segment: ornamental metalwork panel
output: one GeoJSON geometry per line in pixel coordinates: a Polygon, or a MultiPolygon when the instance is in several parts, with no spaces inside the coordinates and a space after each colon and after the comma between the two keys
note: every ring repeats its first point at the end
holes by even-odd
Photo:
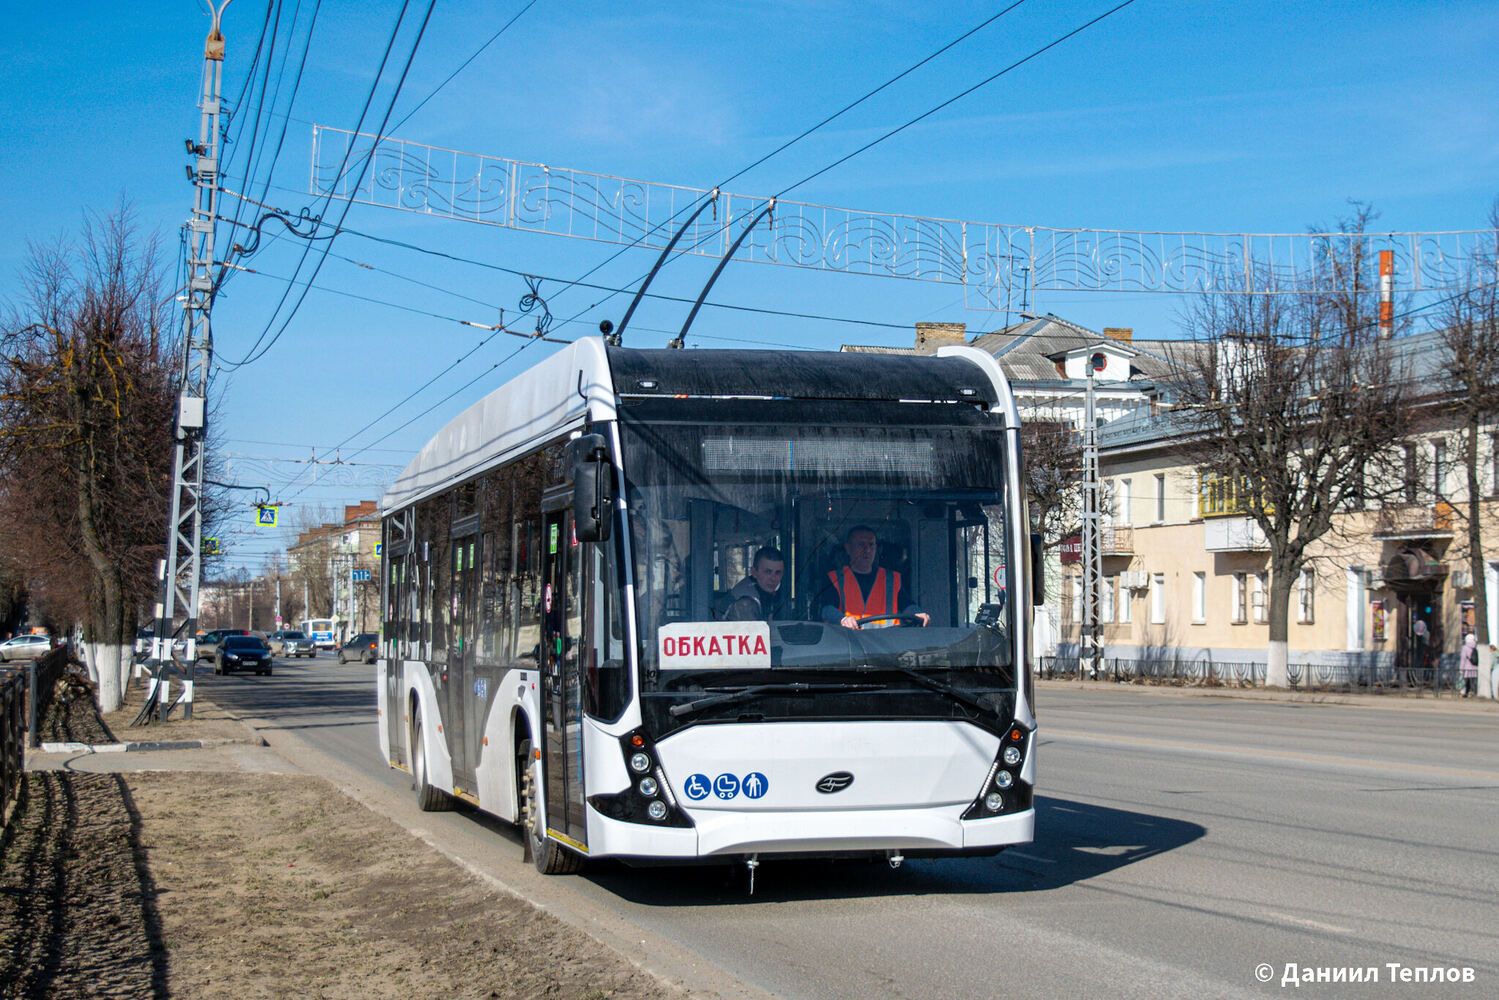
{"type": "MultiPolygon", "coordinates": [[[[1392,251],[1397,295],[1454,288],[1475,252],[1493,253],[1499,232],[1479,230],[1427,233],[1359,233],[1231,234],[1047,228],[890,214],[778,200],[768,225],[757,227],[736,251],[736,260],[963,285],[977,308],[1009,308],[1040,290],[1162,293],[1277,294],[1378,289],[1378,252],[1392,251]]],[[[765,197],[637,180],[455,150],[314,125],[310,190],[313,195],[539,233],[662,250],[701,199],[712,197],[715,204],[690,225],[673,252],[718,258],[766,203],[765,197]]]]}

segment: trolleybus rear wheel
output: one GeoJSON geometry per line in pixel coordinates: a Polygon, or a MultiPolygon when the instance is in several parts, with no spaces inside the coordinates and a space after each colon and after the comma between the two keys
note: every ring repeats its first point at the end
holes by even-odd
{"type": "Polygon", "coordinates": [[[414,703],[412,709],[411,744],[411,754],[413,783],[419,808],[425,811],[441,811],[453,809],[453,801],[451,797],[430,785],[428,781],[428,763],[424,740],[420,704],[414,703]]]}

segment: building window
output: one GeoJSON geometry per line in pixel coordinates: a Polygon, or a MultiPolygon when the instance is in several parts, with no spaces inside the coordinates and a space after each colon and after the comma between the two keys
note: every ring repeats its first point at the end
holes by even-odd
{"type": "Polygon", "coordinates": [[[1248,594],[1248,588],[1247,573],[1233,573],[1233,624],[1246,624],[1248,620],[1247,610],[1248,594]]]}
{"type": "Polygon", "coordinates": [[[1072,611],[1072,621],[1080,624],[1083,620],[1084,589],[1081,577],[1073,576],[1068,578],[1071,597],[1072,611]]]}
{"type": "Polygon", "coordinates": [[[1362,565],[1349,567],[1346,573],[1346,593],[1345,648],[1350,651],[1363,650],[1365,642],[1365,622],[1367,595],[1365,571],[1362,565]]]}
{"type": "Polygon", "coordinates": [[[1132,622],[1132,591],[1126,586],[1121,586],[1119,591],[1118,610],[1118,621],[1122,624],[1128,624],[1132,622]]]}
{"type": "Polygon", "coordinates": [[[1206,596],[1206,573],[1198,571],[1194,573],[1193,590],[1193,623],[1204,624],[1206,620],[1207,601],[1206,596]]]}
{"type": "Polygon", "coordinates": [[[1491,455],[1490,455],[1492,470],[1491,495],[1499,496],[1499,432],[1491,435],[1491,455]]]}
{"type": "Polygon", "coordinates": [[[1418,456],[1417,447],[1413,444],[1406,444],[1404,448],[1404,475],[1403,479],[1404,497],[1407,504],[1417,504],[1419,487],[1417,475],[1418,456]]]}
{"type": "Polygon", "coordinates": [[[1315,619],[1314,613],[1315,579],[1313,569],[1304,569],[1300,575],[1298,587],[1298,607],[1297,618],[1299,624],[1313,624],[1315,619]]]}
{"type": "Polygon", "coordinates": [[[1253,585],[1252,600],[1254,621],[1258,624],[1266,624],[1268,620],[1268,575],[1263,572],[1255,574],[1253,585]]]}
{"type": "Polygon", "coordinates": [[[1114,622],[1115,590],[1116,577],[1108,576],[1101,579],[1101,598],[1100,623],[1110,623],[1114,622]]]}
{"type": "Polygon", "coordinates": [[[1442,499],[1446,496],[1446,446],[1444,442],[1436,441],[1433,444],[1432,473],[1432,492],[1434,501],[1442,499]]]}
{"type": "Polygon", "coordinates": [[[1166,519],[1166,476],[1162,474],[1155,474],[1155,523],[1163,523],[1166,519]]]}
{"type": "Polygon", "coordinates": [[[1118,512],[1116,516],[1117,522],[1122,525],[1132,525],[1132,512],[1131,508],[1132,494],[1132,481],[1128,479],[1117,480],[1116,489],[1116,496],[1118,512]]]}
{"type": "Polygon", "coordinates": [[[1151,624],[1165,624],[1165,616],[1164,574],[1154,574],[1151,579],[1150,599],[1151,603],[1151,624]]]}

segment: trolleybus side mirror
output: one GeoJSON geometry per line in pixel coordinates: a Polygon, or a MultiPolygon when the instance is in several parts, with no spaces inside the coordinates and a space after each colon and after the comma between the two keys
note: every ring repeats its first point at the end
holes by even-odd
{"type": "Polygon", "coordinates": [[[606,541],[609,537],[613,501],[612,488],[613,473],[604,437],[599,434],[585,434],[573,442],[572,475],[574,486],[573,510],[575,534],[579,542],[606,541]]]}
{"type": "Polygon", "coordinates": [[[1044,553],[1043,537],[1041,533],[1030,534],[1032,586],[1032,598],[1033,604],[1038,606],[1045,604],[1044,553]]]}

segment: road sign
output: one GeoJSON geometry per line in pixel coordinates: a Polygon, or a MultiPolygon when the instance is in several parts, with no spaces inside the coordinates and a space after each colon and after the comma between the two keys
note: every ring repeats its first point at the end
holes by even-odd
{"type": "Polygon", "coordinates": [[[368,582],[371,577],[371,571],[367,569],[355,569],[351,571],[351,582],[368,582]]]}
{"type": "Polygon", "coordinates": [[[374,558],[378,559],[382,557],[383,547],[383,543],[375,543],[374,545],[373,552],[374,558]]]}
{"type": "Polygon", "coordinates": [[[276,527],[278,522],[278,507],[273,505],[261,504],[257,504],[256,526],[261,527],[276,527]]]}
{"type": "Polygon", "coordinates": [[[211,537],[205,537],[202,541],[202,554],[207,555],[215,555],[220,553],[220,546],[219,539],[211,537]]]}

